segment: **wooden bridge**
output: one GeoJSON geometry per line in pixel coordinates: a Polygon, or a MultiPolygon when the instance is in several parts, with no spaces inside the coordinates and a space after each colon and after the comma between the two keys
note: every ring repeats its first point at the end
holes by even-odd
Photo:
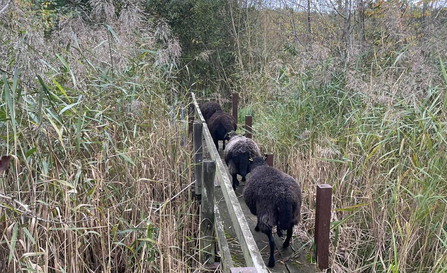
{"type": "MultiPolygon", "coordinates": [[[[306,260],[306,254],[296,239],[287,250],[281,250],[275,254],[277,262],[274,268],[267,268],[263,260],[268,260],[268,240],[265,234],[258,232],[252,233],[256,224],[256,216],[251,214],[242,197],[242,186],[235,192],[232,187],[231,178],[214,143],[201,112],[194,93],[191,93],[192,101],[189,116],[189,131],[193,134],[194,172],[196,181],[195,186],[195,193],[201,199],[200,246],[200,259],[203,264],[215,265],[219,264],[223,272],[259,273],[270,272],[285,272],[289,273],[298,272],[316,272],[317,268],[306,260]],[[296,249],[300,248],[301,252],[295,253],[296,249]]],[[[330,212],[331,202],[331,187],[327,185],[319,185],[317,189],[317,203],[315,239],[316,256],[319,269],[328,269],[330,212]]],[[[237,119],[237,93],[233,93],[233,115],[237,119]]],[[[247,137],[251,137],[251,116],[246,116],[247,137]]],[[[276,246],[283,245],[275,235],[276,246]]],[[[271,154],[267,161],[271,166],[273,157],[271,154]]]]}

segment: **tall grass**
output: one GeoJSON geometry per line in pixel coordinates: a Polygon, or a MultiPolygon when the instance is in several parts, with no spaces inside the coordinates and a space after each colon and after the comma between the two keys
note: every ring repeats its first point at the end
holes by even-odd
{"type": "Polygon", "coordinates": [[[362,94],[345,91],[345,83],[335,76],[328,84],[316,86],[311,83],[312,79],[305,75],[297,75],[284,84],[271,78],[274,88],[286,90],[283,95],[267,90],[258,91],[250,90],[245,94],[250,102],[241,112],[252,112],[254,116],[254,138],[264,150],[275,154],[275,165],[291,174],[302,187],[304,195],[303,222],[299,229],[305,229],[307,236],[298,230],[296,234],[304,240],[311,240],[314,228],[314,200],[316,184],[326,183],[333,186],[333,210],[331,228],[332,269],[336,272],[444,272],[447,267],[447,182],[447,119],[444,102],[446,85],[430,88],[422,99],[411,99],[394,96],[391,104],[370,103],[362,94]]]}
{"type": "MultiPolygon", "coordinates": [[[[180,104],[169,108],[172,84],[169,80],[170,68],[157,63],[159,45],[150,30],[128,32],[118,29],[118,24],[91,34],[85,26],[80,32],[69,32],[45,41],[26,38],[22,44],[10,29],[3,28],[2,33],[8,33],[3,41],[11,50],[2,64],[0,115],[0,155],[12,155],[9,171],[0,175],[0,272],[187,272],[200,266],[197,261],[198,205],[191,194],[192,183],[190,153],[187,146],[182,146],[183,131],[180,121],[180,104]],[[39,48],[31,45],[35,42],[43,41],[39,48]],[[34,54],[39,54],[37,63],[34,54]]],[[[24,37],[43,35],[39,29],[22,32],[24,37]]]]}

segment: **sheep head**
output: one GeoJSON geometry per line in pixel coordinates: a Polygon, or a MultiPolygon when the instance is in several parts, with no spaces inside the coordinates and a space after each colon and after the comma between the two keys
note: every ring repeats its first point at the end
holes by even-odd
{"type": "Polygon", "coordinates": [[[256,167],[265,165],[267,164],[265,160],[266,160],[265,156],[263,157],[258,157],[250,158],[249,161],[250,165],[250,169],[252,170],[256,167]]]}

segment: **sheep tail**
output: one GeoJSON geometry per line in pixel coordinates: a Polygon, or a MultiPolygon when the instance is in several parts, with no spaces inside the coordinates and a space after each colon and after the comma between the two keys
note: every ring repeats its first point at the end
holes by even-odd
{"type": "Polygon", "coordinates": [[[279,231],[278,235],[283,230],[287,230],[292,226],[293,212],[293,204],[289,203],[286,202],[281,204],[277,206],[278,212],[278,217],[277,230],[279,231]]]}

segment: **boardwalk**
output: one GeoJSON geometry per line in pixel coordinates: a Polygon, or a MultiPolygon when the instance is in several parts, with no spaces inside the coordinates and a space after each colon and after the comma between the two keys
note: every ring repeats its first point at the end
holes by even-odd
{"type": "MultiPolygon", "coordinates": [[[[274,268],[268,269],[265,264],[269,254],[269,245],[266,235],[258,232],[254,232],[254,228],[257,221],[256,217],[251,214],[243,199],[242,194],[244,184],[240,185],[236,192],[232,190],[231,179],[227,167],[222,160],[222,146],[218,151],[211,136],[193,92],[191,93],[193,105],[192,117],[196,116],[199,121],[193,123],[194,117],[188,121],[193,137],[193,147],[195,168],[194,172],[196,181],[195,190],[196,194],[206,197],[210,195],[215,197],[202,199],[202,212],[214,210],[216,215],[201,215],[203,226],[203,243],[204,251],[201,257],[202,262],[206,262],[210,253],[214,252],[211,244],[207,243],[212,235],[209,231],[210,224],[206,225],[207,221],[213,223],[215,234],[220,250],[221,266],[224,272],[256,272],[262,273],[267,272],[304,272],[316,272],[316,267],[307,261],[312,255],[306,252],[308,248],[303,246],[304,243],[292,238],[291,246],[287,250],[282,249],[283,240],[274,235],[276,246],[275,256],[276,264],[274,268]],[[203,159],[207,159],[205,164],[215,164],[216,175],[212,174],[214,169],[207,168],[206,175],[202,167],[204,163],[203,159]],[[246,270],[240,271],[242,267],[248,267],[246,270]],[[209,178],[204,180],[205,176],[209,178]]],[[[326,247],[319,247],[317,251],[322,252],[326,247]]],[[[320,241],[324,241],[324,236],[319,236],[320,241]]],[[[326,226],[329,227],[329,222],[325,222],[326,226]]]]}
{"type": "MultiPolygon", "coordinates": [[[[276,264],[274,268],[268,268],[272,272],[299,273],[309,273],[317,272],[316,267],[308,262],[307,259],[311,253],[306,252],[306,249],[300,249],[304,243],[293,237],[291,245],[287,250],[282,249],[282,245],[284,238],[279,238],[275,233],[274,237],[277,251],[275,253],[276,264]]],[[[216,199],[224,225],[225,231],[232,255],[234,265],[242,267],[245,266],[244,258],[239,245],[235,231],[232,227],[232,223],[226,209],[224,198],[220,186],[216,182],[216,199]]],[[[267,236],[260,232],[255,232],[254,228],[256,224],[256,216],[252,215],[245,203],[242,194],[245,182],[241,182],[241,184],[237,189],[236,194],[240,203],[255,240],[261,252],[264,262],[268,262],[269,250],[269,246],[267,236]]],[[[222,158],[222,152],[220,149],[219,152],[222,158]]]]}

